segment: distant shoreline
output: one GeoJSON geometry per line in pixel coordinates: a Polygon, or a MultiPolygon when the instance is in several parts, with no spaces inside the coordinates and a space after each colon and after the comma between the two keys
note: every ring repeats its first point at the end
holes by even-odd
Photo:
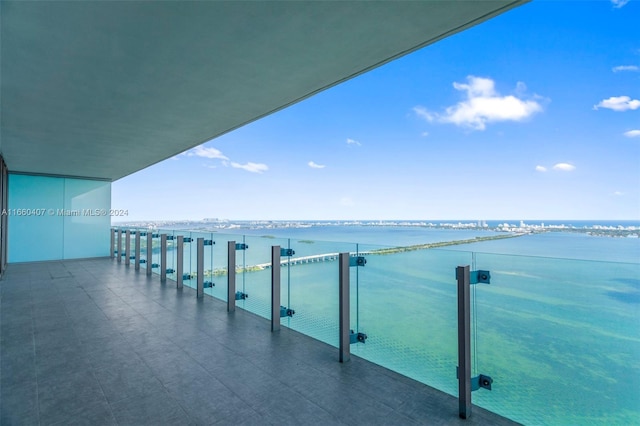
{"type": "Polygon", "coordinates": [[[213,219],[206,219],[199,221],[151,221],[125,222],[111,225],[159,229],[157,228],[184,230],[214,232],[241,233],[245,230],[280,230],[319,227],[355,227],[378,228],[401,227],[452,230],[467,230],[488,231],[518,235],[551,232],[560,232],[579,233],[599,237],[640,238],[640,221],[542,221],[538,222],[534,221],[527,223],[523,221],[441,221],[437,222],[415,221],[237,221],[213,219]]]}

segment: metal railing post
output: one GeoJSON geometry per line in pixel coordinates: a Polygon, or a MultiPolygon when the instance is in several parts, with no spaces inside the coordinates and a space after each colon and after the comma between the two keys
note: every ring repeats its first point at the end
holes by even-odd
{"type": "Polygon", "coordinates": [[[281,270],[280,263],[281,255],[280,246],[272,246],[271,257],[271,330],[272,332],[280,330],[280,311],[281,289],[281,270]]]}
{"type": "Polygon", "coordinates": [[[197,238],[197,298],[204,298],[204,238],[197,238]]]}
{"type": "Polygon", "coordinates": [[[350,274],[349,276],[350,257],[349,253],[340,253],[339,256],[339,361],[343,363],[350,360],[350,274]]]}
{"type": "Polygon", "coordinates": [[[167,256],[167,234],[160,234],[161,242],[161,251],[160,274],[160,278],[161,282],[166,282],[167,256]]]}
{"type": "Polygon", "coordinates": [[[130,230],[126,230],[125,235],[125,252],[124,250],[125,256],[125,265],[128,266],[130,265],[130,240],[131,232],[130,230]]]}
{"type": "Polygon", "coordinates": [[[152,273],[152,264],[153,258],[152,260],[153,240],[153,233],[150,229],[148,232],[147,230],[147,245],[146,250],[147,248],[146,261],[146,275],[151,277],[152,273]]]}
{"type": "Polygon", "coordinates": [[[125,232],[121,230],[117,230],[118,234],[117,241],[117,262],[120,263],[121,263],[122,255],[122,233],[125,232]]]}
{"type": "Polygon", "coordinates": [[[141,242],[140,237],[141,239],[141,233],[138,229],[135,234],[135,255],[134,253],[135,258],[134,261],[135,269],[137,272],[140,268],[140,258],[141,242]]]}
{"type": "Polygon", "coordinates": [[[176,286],[178,289],[183,288],[183,273],[184,243],[184,237],[180,234],[177,238],[177,248],[176,271],[176,286]]]}
{"type": "Polygon", "coordinates": [[[115,232],[117,232],[118,231],[112,228],[110,230],[110,255],[111,259],[113,259],[115,255],[115,249],[116,251],[115,244],[116,239],[115,236],[115,232]]]}
{"type": "Polygon", "coordinates": [[[456,270],[458,305],[458,370],[459,392],[459,417],[465,419],[471,416],[472,403],[471,394],[472,390],[471,383],[471,379],[470,322],[470,266],[458,266],[456,270]]]}
{"type": "Polygon", "coordinates": [[[228,290],[227,295],[228,299],[227,304],[227,312],[234,312],[236,306],[235,302],[236,284],[236,245],[235,241],[229,241],[228,244],[227,268],[228,290]]]}

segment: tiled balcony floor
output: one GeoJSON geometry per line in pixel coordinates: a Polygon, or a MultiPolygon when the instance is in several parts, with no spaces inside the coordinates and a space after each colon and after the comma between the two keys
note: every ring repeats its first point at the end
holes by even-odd
{"type": "Polygon", "coordinates": [[[1,282],[0,327],[0,424],[5,425],[206,425],[210,424],[297,425],[317,425],[514,424],[509,421],[476,407],[471,420],[463,421],[458,418],[455,398],[356,357],[346,364],[337,363],[337,349],[285,328],[273,334],[268,321],[242,310],[227,315],[225,303],[208,297],[197,301],[193,289],[176,290],[173,281],[161,284],[157,276],[150,278],[110,259],[97,259],[9,265],[1,282]]]}

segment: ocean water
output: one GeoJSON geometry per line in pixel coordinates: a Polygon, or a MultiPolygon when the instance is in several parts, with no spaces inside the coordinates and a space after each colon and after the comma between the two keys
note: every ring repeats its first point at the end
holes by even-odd
{"type": "MultiPolygon", "coordinates": [[[[247,242],[249,250],[237,252],[237,265],[250,266],[270,262],[270,245],[294,248],[298,257],[345,251],[366,253],[367,266],[351,268],[351,329],[368,334],[367,343],[351,345],[352,353],[456,396],[457,332],[455,266],[463,265],[491,271],[491,285],[472,285],[473,374],[489,375],[494,379],[492,391],[481,389],[473,393],[473,403],[522,423],[536,425],[620,425],[639,424],[640,414],[640,239],[597,237],[579,233],[555,232],[432,249],[381,255],[371,251],[385,247],[467,239],[495,234],[491,231],[438,229],[407,227],[318,226],[302,228],[240,229],[244,236],[215,233],[192,234],[220,241],[205,254],[205,270],[226,266],[226,240],[247,242]]],[[[282,319],[282,324],[338,347],[338,288],[337,261],[319,261],[282,267],[282,304],[296,310],[294,317],[282,319]]],[[[250,295],[237,305],[268,318],[270,302],[270,269],[240,273],[237,279],[238,289],[250,295]]],[[[214,277],[218,285],[206,292],[223,300],[226,296],[225,277],[214,277]]],[[[195,271],[195,248],[185,251],[191,269],[195,271]]]]}

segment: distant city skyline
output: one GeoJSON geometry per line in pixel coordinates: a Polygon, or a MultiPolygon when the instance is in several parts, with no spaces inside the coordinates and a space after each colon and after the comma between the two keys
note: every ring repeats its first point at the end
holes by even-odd
{"type": "Polygon", "coordinates": [[[256,220],[469,220],[488,219],[539,220],[569,219],[640,220],[640,32],[636,22],[640,12],[639,2],[616,1],[588,2],[532,2],[321,93],[299,103],[113,183],[112,208],[127,210],[129,215],[117,220],[199,220],[209,217],[256,220]]]}

